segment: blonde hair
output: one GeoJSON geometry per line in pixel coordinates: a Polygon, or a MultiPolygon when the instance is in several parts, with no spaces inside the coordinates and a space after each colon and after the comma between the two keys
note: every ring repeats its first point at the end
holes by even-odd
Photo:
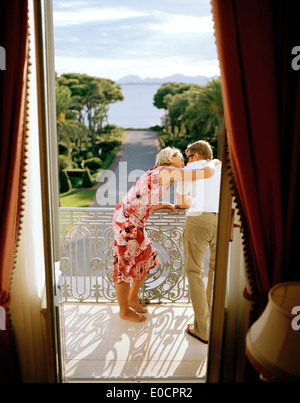
{"type": "Polygon", "coordinates": [[[156,160],[155,165],[157,166],[161,166],[166,165],[164,166],[169,166],[173,163],[172,158],[173,157],[175,157],[178,153],[183,159],[181,151],[179,149],[172,147],[167,147],[163,149],[156,155],[156,160]]]}
{"type": "Polygon", "coordinates": [[[186,154],[189,150],[192,153],[198,153],[201,158],[209,160],[212,160],[213,154],[212,149],[210,145],[207,141],[201,140],[200,140],[188,145],[185,151],[186,154]]]}

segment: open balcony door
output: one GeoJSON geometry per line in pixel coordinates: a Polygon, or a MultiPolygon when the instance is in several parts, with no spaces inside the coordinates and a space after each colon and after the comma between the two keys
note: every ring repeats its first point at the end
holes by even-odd
{"type": "MultiPolygon", "coordinates": [[[[49,319],[48,334],[51,338],[52,344],[54,382],[64,382],[63,358],[64,354],[65,342],[63,335],[63,328],[60,324],[63,312],[58,287],[58,277],[60,256],[59,247],[59,200],[57,150],[56,121],[55,78],[53,21],[52,0],[34,0],[34,17],[35,21],[37,81],[40,144],[42,187],[42,198],[44,229],[47,304],[49,319]]],[[[227,272],[230,236],[232,225],[232,200],[229,187],[225,163],[222,174],[220,209],[219,228],[214,295],[212,316],[211,339],[209,348],[207,382],[218,382],[221,362],[225,314],[225,305],[227,285],[227,272]]],[[[223,153],[225,162],[225,147],[223,153]]]]}
{"type": "Polygon", "coordinates": [[[41,181],[44,245],[46,300],[44,313],[47,326],[47,338],[50,342],[52,351],[52,370],[53,382],[62,382],[64,377],[64,371],[62,367],[64,362],[63,355],[65,342],[63,335],[63,326],[60,326],[62,315],[62,307],[60,301],[60,293],[58,289],[58,276],[60,260],[59,241],[59,197],[57,151],[56,116],[55,70],[54,61],[54,50],[53,21],[52,0],[33,0],[33,6],[35,38],[36,69],[38,112],[40,159],[41,181]]]}
{"type": "Polygon", "coordinates": [[[251,304],[244,299],[243,292],[246,285],[246,280],[244,270],[245,261],[243,249],[240,219],[236,204],[233,199],[228,176],[226,160],[227,158],[225,145],[223,146],[222,167],[217,247],[213,297],[212,305],[210,337],[206,380],[208,383],[229,382],[243,382],[245,370],[245,335],[248,328],[248,315],[251,304]]]}
{"type": "Polygon", "coordinates": [[[209,355],[207,371],[207,382],[218,382],[219,378],[221,362],[223,338],[223,333],[225,317],[225,311],[227,284],[227,276],[229,249],[233,216],[232,215],[232,198],[228,181],[225,150],[224,146],[225,140],[223,146],[221,185],[220,197],[218,231],[214,285],[211,319],[211,325],[209,349],[209,355]]]}

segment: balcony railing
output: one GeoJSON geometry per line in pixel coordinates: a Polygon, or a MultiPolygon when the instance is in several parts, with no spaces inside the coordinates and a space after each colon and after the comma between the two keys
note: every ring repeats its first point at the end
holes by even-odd
{"type": "MultiPolygon", "coordinates": [[[[112,302],[116,301],[115,286],[112,281],[113,251],[114,236],[111,225],[114,208],[60,208],[60,234],[61,250],[60,279],[61,295],[64,301],[112,302]]],[[[189,302],[188,285],[184,271],[184,256],[182,242],[182,233],[185,216],[185,210],[179,210],[177,215],[168,210],[157,210],[149,216],[146,227],[147,233],[160,257],[161,265],[155,267],[149,274],[140,293],[140,298],[143,303],[154,302],[174,302],[179,301],[189,302]]]]}

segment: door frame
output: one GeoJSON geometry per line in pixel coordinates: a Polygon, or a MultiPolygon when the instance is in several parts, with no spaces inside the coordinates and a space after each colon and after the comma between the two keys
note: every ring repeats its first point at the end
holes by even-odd
{"type": "Polygon", "coordinates": [[[59,244],[59,197],[57,151],[56,118],[56,103],[55,82],[53,16],[52,0],[32,0],[33,4],[34,18],[37,87],[39,134],[39,143],[41,182],[41,189],[43,224],[44,250],[45,272],[46,307],[43,311],[45,315],[47,338],[50,344],[49,349],[50,367],[49,372],[50,382],[58,383],[62,381],[63,376],[62,365],[62,351],[63,345],[60,335],[59,295],[56,284],[56,275],[58,271],[60,259],[59,244]]]}
{"type": "MultiPolygon", "coordinates": [[[[64,344],[62,328],[60,323],[61,313],[59,299],[59,291],[57,287],[57,274],[59,270],[60,255],[59,240],[59,196],[57,150],[56,119],[55,69],[54,56],[53,11],[52,0],[34,0],[34,14],[36,38],[37,83],[39,124],[39,135],[41,162],[42,205],[44,228],[45,260],[47,305],[49,316],[48,335],[52,342],[51,347],[53,382],[63,382],[64,376],[63,364],[64,344]]],[[[226,164],[222,163],[222,169],[218,231],[215,274],[211,320],[210,340],[208,350],[208,360],[206,382],[218,382],[220,377],[221,359],[224,327],[229,245],[232,221],[232,198],[229,186],[226,164]]],[[[223,140],[222,160],[226,162],[225,143],[223,140]]]]}

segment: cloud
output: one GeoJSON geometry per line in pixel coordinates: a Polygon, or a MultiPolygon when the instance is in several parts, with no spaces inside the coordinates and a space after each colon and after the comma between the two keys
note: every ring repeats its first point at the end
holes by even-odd
{"type": "Polygon", "coordinates": [[[129,10],[125,8],[121,8],[116,10],[111,8],[106,8],[102,9],[96,8],[91,8],[87,9],[85,8],[72,11],[54,11],[54,23],[56,27],[63,26],[76,25],[80,25],[84,22],[100,21],[111,20],[117,20],[124,19],[142,16],[146,14],[139,11],[135,11],[129,10]]]}
{"type": "Polygon", "coordinates": [[[184,2],[175,0],[152,1],[128,0],[89,0],[79,1],[53,0],[54,15],[55,50],[57,71],[61,71],[63,66],[67,68],[68,58],[73,69],[78,65],[83,65],[85,59],[86,73],[97,70],[95,63],[105,72],[108,78],[110,73],[113,80],[128,74],[136,74],[142,77],[148,76],[159,77],[165,70],[168,76],[167,65],[178,71],[173,72],[185,74],[192,71],[207,70],[210,62],[214,70],[212,74],[218,74],[216,63],[217,58],[213,30],[213,25],[210,10],[210,0],[188,0],[184,2]],[[77,58],[77,64],[73,64],[77,58]]]}
{"type": "Polygon", "coordinates": [[[111,9],[116,12],[121,9],[124,9],[142,12],[149,14],[153,14],[157,11],[164,12],[168,14],[179,14],[195,16],[197,15],[208,16],[211,14],[211,7],[210,0],[133,0],[53,0],[53,4],[54,12],[63,12],[67,13],[72,12],[82,12],[85,10],[95,9],[100,10],[111,9]]]}
{"type": "Polygon", "coordinates": [[[171,15],[166,13],[164,16],[165,21],[161,24],[153,25],[152,28],[161,31],[159,32],[172,33],[177,33],[175,34],[184,33],[198,33],[213,32],[213,22],[211,16],[195,17],[197,16],[188,16],[180,14],[171,15]]]}

